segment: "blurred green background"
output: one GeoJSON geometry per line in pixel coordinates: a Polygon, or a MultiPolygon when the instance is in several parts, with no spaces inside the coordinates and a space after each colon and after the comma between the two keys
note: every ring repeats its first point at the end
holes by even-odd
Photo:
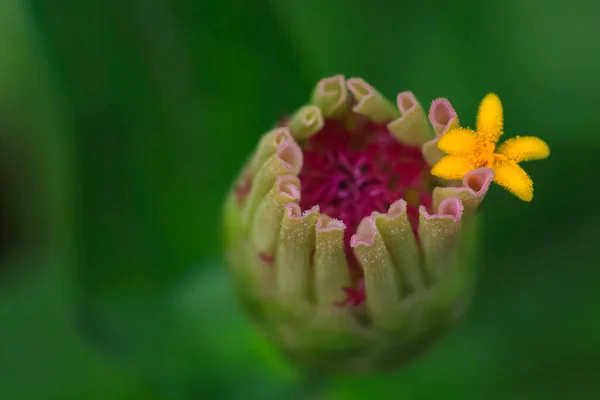
{"type": "Polygon", "coordinates": [[[1,0],[0,5],[0,399],[210,399],[215,398],[368,399],[600,399],[600,214],[597,207],[600,143],[598,100],[600,85],[600,3],[593,0],[413,1],[373,0],[199,0],[1,0]],[[362,77],[389,96],[410,88],[426,105],[435,97],[449,97],[464,123],[472,126],[478,101],[489,91],[497,92],[504,102],[506,136],[533,135],[546,139],[552,150],[550,160],[524,165],[535,181],[535,200],[525,205],[495,186],[485,202],[482,276],[466,321],[431,351],[403,370],[370,376],[315,376],[287,362],[254,330],[238,309],[219,257],[219,204],[258,137],[276,120],[306,100],[318,78],[338,73],[362,77]]]}

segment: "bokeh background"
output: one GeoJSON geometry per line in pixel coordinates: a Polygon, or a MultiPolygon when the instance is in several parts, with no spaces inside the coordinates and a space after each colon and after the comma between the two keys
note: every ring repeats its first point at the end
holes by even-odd
{"type": "Polygon", "coordinates": [[[382,0],[101,0],[0,0],[0,399],[305,399],[600,399],[600,215],[598,211],[600,143],[598,96],[600,86],[600,3],[593,0],[414,1],[382,0]],[[237,306],[219,255],[219,204],[249,151],[272,123],[305,101],[319,78],[338,73],[363,77],[390,97],[409,88],[427,105],[435,97],[449,97],[464,122],[472,126],[478,101],[489,91],[496,91],[504,102],[506,136],[535,135],[546,139],[553,151],[549,160],[525,165],[535,181],[535,201],[525,205],[495,186],[485,201],[482,272],[473,305],[463,323],[428,353],[403,370],[368,376],[318,376],[289,363],[251,327],[237,306]]]}

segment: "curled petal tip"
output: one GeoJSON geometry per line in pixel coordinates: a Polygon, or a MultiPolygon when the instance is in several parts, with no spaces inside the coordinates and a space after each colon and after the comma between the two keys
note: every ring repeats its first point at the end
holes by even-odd
{"type": "Polygon", "coordinates": [[[300,141],[305,140],[317,133],[324,126],[324,119],[319,107],[314,105],[307,105],[300,108],[290,119],[288,123],[290,132],[294,138],[300,141]]]}
{"type": "Polygon", "coordinates": [[[350,91],[356,100],[357,104],[353,107],[353,111],[360,112],[364,107],[366,102],[375,95],[375,91],[373,87],[367,83],[361,78],[354,77],[347,80],[347,86],[350,91]]]}
{"type": "Polygon", "coordinates": [[[335,117],[344,114],[347,110],[349,97],[348,96],[344,75],[339,74],[321,80],[318,83],[312,97],[312,102],[321,109],[323,116],[328,117],[335,117]]]}
{"type": "Polygon", "coordinates": [[[395,202],[391,204],[388,210],[388,216],[392,219],[393,219],[407,211],[407,203],[404,199],[400,199],[395,202]]]}
{"type": "Polygon", "coordinates": [[[406,208],[408,204],[405,199],[399,199],[392,203],[388,209],[387,213],[382,213],[375,211],[370,215],[377,220],[377,217],[382,218],[386,218],[391,220],[395,219],[406,212],[406,208]]]}
{"type": "Polygon", "coordinates": [[[354,77],[347,80],[347,86],[350,91],[356,100],[356,104],[353,108],[353,112],[359,112],[363,109],[365,104],[368,100],[374,96],[375,92],[372,86],[368,84],[361,78],[354,77]]]}
{"type": "Polygon", "coordinates": [[[319,207],[315,206],[308,210],[302,211],[300,207],[297,203],[289,203],[284,206],[287,210],[287,218],[295,220],[301,219],[311,214],[319,214],[319,207]]]}
{"type": "Polygon", "coordinates": [[[440,204],[438,209],[437,214],[441,216],[447,216],[451,217],[454,221],[458,221],[462,216],[464,209],[463,205],[459,198],[455,197],[451,197],[443,200],[440,204]]]}
{"type": "Polygon", "coordinates": [[[335,96],[340,94],[339,89],[341,88],[345,88],[345,76],[342,74],[338,74],[327,78],[324,78],[318,82],[316,90],[318,95],[327,96],[335,96]]]}
{"type": "Polygon", "coordinates": [[[330,77],[325,78],[321,79],[318,83],[318,89],[321,93],[326,95],[329,94],[333,94],[332,87],[331,85],[335,85],[336,90],[338,84],[344,87],[345,80],[345,76],[342,74],[337,74],[330,77]]]}
{"type": "Polygon", "coordinates": [[[346,82],[349,89],[356,101],[356,105],[352,109],[355,113],[363,115],[375,123],[381,123],[391,121],[399,116],[398,112],[393,105],[379,92],[361,78],[351,78],[346,82]]]}
{"type": "Polygon", "coordinates": [[[453,129],[459,127],[458,115],[447,98],[438,98],[433,101],[429,110],[429,120],[437,137],[432,140],[425,142],[422,147],[422,153],[428,165],[433,166],[439,162],[444,157],[445,153],[440,150],[438,146],[440,136],[453,129]]]}
{"type": "Polygon", "coordinates": [[[454,126],[458,126],[458,118],[456,112],[449,101],[444,98],[437,98],[432,103],[429,112],[429,119],[433,127],[436,134],[439,135],[447,131],[454,126]]]}
{"type": "Polygon", "coordinates": [[[276,152],[279,147],[286,141],[293,141],[290,131],[287,127],[280,127],[265,134],[260,141],[255,154],[251,162],[250,169],[249,167],[250,172],[254,172],[258,171],[271,155],[276,152]]]}
{"type": "Polygon", "coordinates": [[[287,197],[293,200],[299,200],[301,191],[300,190],[300,183],[299,179],[295,176],[291,175],[283,175],[278,177],[276,182],[276,186],[278,193],[287,197]]]}
{"type": "Polygon", "coordinates": [[[350,246],[353,248],[360,246],[371,246],[374,244],[374,240],[377,229],[374,217],[370,216],[371,217],[365,217],[358,226],[357,231],[351,238],[350,242],[350,246]]]}
{"type": "Polygon", "coordinates": [[[463,179],[463,185],[473,191],[477,195],[481,195],[485,194],[488,190],[490,185],[494,178],[494,173],[492,169],[486,168],[479,168],[471,171],[466,174],[463,179]]]}
{"type": "Polygon", "coordinates": [[[301,171],[303,163],[303,155],[301,150],[297,143],[292,139],[287,140],[283,140],[279,143],[276,151],[279,158],[290,171],[292,174],[297,175],[301,171]]]}
{"type": "Polygon", "coordinates": [[[398,94],[396,99],[397,107],[399,111],[400,117],[390,122],[387,126],[394,137],[402,143],[415,147],[420,146],[427,141],[433,138],[433,133],[425,112],[413,93],[409,91],[405,91],[398,94]]]}
{"type": "Polygon", "coordinates": [[[477,168],[466,173],[462,180],[462,186],[452,187],[438,187],[434,189],[433,196],[433,201],[434,209],[437,209],[443,200],[447,198],[456,197],[460,198],[465,209],[470,213],[475,212],[486,195],[495,176],[494,172],[489,168],[477,168]]]}
{"type": "Polygon", "coordinates": [[[259,151],[261,146],[267,146],[273,148],[277,148],[285,142],[288,141],[293,141],[291,133],[288,127],[279,127],[267,133],[259,145],[259,151]]]}
{"type": "Polygon", "coordinates": [[[318,107],[314,106],[307,106],[304,110],[304,120],[307,125],[315,125],[320,126],[323,122],[323,118],[318,107]]]}
{"type": "Polygon", "coordinates": [[[366,97],[373,95],[375,92],[372,86],[368,84],[362,78],[356,77],[352,77],[347,80],[348,87],[353,94],[359,102],[366,97]]]}
{"type": "Polygon", "coordinates": [[[279,146],[281,143],[287,140],[291,140],[292,136],[290,132],[288,127],[283,127],[275,129],[272,133],[272,137],[273,143],[275,146],[279,146]]]}
{"type": "Polygon", "coordinates": [[[461,201],[458,197],[448,197],[443,200],[439,205],[437,212],[433,214],[429,214],[424,206],[420,206],[419,210],[421,215],[423,215],[426,219],[439,218],[446,219],[451,218],[454,222],[458,222],[461,219],[464,209],[463,205],[461,201]]]}
{"type": "Polygon", "coordinates": [[[417,99],[411,91],[406,91],[398,94],[397,97],[397,106],[402,114],[406,113],[413,109],[418,103],[417,99]]]}
{"type": "Polygon", "coordinates": [[[317,222],[316,227],[317,232],[335,231],[334,230],[344,231],[346,228],[345,224],[341,220],[335,219],[321,213],[317,222]]]}

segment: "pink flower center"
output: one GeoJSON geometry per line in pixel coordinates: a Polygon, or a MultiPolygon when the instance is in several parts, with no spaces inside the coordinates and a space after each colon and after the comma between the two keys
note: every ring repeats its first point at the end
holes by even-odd
{"type": "Polygon", "coordinates": [[[350,238],[355,232],[361,220],[375,211],[386,213],[391,204],[403,197],[408,203],[407,210],[410,222],[416,233],[418,225],[418,206],[423,205],[429,209],[431,205],[432,180],[429,167],[426,163],[419,148],[411,147],[401,144],[391,135],[386,126],[363,121],[358,121],[352,129],[347,129],[341,121],[327,120],[322,130],[303,143],[304,165],[300,174],[301,186],[301,209],[308,209],[318,204],[321,212],[346,223],[345,238],[345,248],[352,275],[355,280],[363,276],[354,255],[350,248],[350,238]]]}

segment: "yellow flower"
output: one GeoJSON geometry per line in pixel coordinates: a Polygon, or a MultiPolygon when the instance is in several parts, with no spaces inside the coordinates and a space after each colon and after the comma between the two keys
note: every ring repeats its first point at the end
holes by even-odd
{"type": "Polygon", "coordinates": [[[487,167],[494,171],[494,181],[524,201],[531,201],[533,197],[533,182],[526,172],[518,164],[519,162],[547,158],[549,154],[549,147],[545,142],[536,137],[517,137],[507,140],[496,149],[497,142],[503,131],[503,116],[502,105],[499,98],[491,92],[481,102],[477,117],[477,132],[467,128],[459,128],[451,130],[439,138],[438,147],[447,154],[431,169],[433,175],[449,180],[462,179],[466,173],[476,168],[487,167]]]}

